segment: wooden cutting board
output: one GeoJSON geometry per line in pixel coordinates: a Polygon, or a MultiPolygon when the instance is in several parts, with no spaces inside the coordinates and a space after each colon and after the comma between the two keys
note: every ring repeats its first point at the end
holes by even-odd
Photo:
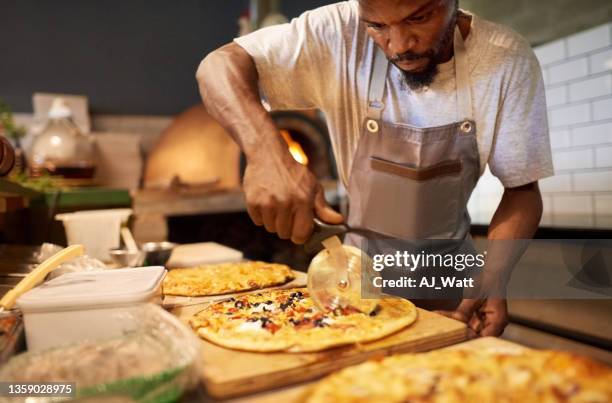
{"type": "MultiPolygon", "coordinates": [[[[227,349],[203,340],[202,345],[203,382],[209,394],[217,398],[226,398],[275,388],[314,379],[344,367],[362,362],[370,358],[405,352],[422,352],[458,343],[466,339],[467,333],[465,324],[419,308],[417,321],[409,327],[378,341],[335,348],[330,350],[313,353],[253,353],[227,349]]],[[[185,322],[207,305],[203,304],[176,308],[172,312],[185,322]]]]}
{"type": "MultiPolygon", "coordinates": [[[[246,397],[232,399],[226,403],[276,403],[280,402],[287,403],[300,403],[304,401],[310,390],[318,381],[314,381],[270,391],[256,394],[246,397]]],[[[498,353],[518,354],[528,350],[528,348],[518,344],[494,337],[483,337],[453,345],[443,349],[457,349],[474,350],[498,353]]]]}

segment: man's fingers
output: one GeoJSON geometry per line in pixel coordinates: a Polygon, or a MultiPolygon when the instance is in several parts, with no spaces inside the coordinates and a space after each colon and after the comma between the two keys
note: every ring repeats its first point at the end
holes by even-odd
{"type": "Polygon", "coordinates": [[[264,225],[263,224],[263,218],[260,210],[256,207],[247,204],[247,210],[248,214],[255,225],[260,226],[264,225]]]}
{"type": "Polygon", "coordinates": [[[292,227],[293,215],[290,209],[285,208],[279,211],[276,216],[275,228],[279,238],[283,239],[287,239],[291,238],[292,232],[292,227]]]}
{"type": "Polygon", "coordinates": [[[503,332],[507,324],[501,321],[493,321],[495,322],[490,322],[486,324],[479,334],[483,337],[491,336],[496,337],[500,336],[503,332]]]}
{"type": "Polygon", "coordinates": [[[276,215],[274,210],[270,208],[265,208],[267,209],[263,209],[262,214],[263,220],[263,224],[266,230],[271,233],[275,233],[276,231],[276,215]]]}
{"type": "MultiPolygon", "coordinates": [[[[468,322],[462,319],[465,317],[457,311],[449,311],[437,310],[433,312],[435,312],[446,317],[464,322],[468,322]]],[[[468,339],[472,339],[478,337],[478,333],[469,325],[468,325],[466,331],[467,329],[467,337],[468,339]]]]}
{"type": "Polygon", "coordinates": [[[312,232],[313,228],[313,209],[309,206],[302,206],[296,210],[293,220],[293,227],[291,233],[291,239],[293,243],[299,244],[303,244],[310,236],[312,232]]]}
{"type": "Polygon", "coordinates": [[[478,334],[482,331],[484,325],[482,317],[477,313],[479,312],[475,312],[472,316],[468,323],[469,328],[478,334]]]}
{"type": "Polygon", "coordinates": [[[434,311],[442,315],[462,322],[467,323],[472,319],[472,317],[478,308],[482,305],[483,301],[474,299],[463,299],[457,308],[453,311],[434,311]]]}
{"type": "Polygon", "coordinates": [[[324,197],[324,193],[323,189],[319,185],[315,198],[315,202],[314,204],[316,216],[326,223],[333,224],[339,224],[344,222],[344,217],[339,213],[334,210],[329,206],[324,197]]]}
{"type": "Polygon", "coordinates": [[[498,336],[502,334],[508,323],[507,305],[506,300],[498,299],[490,299],[482,309],[484,316],[484,326],[480,333],[481,336],[498,336]]]}
{"type": "Polygon", "coordinates": [[[454,312],[454,318],[463,322],[467,323],[472,317],[479,307],[483,304],[484,300],[474,299],[463,299],[459,305],[454,312]]]}
{"type": "Polygon", "coordinates": [[[473,330],[469,327],[467,329],[467,338],[471,340],[479,337],[479,334],[473,330]]]}

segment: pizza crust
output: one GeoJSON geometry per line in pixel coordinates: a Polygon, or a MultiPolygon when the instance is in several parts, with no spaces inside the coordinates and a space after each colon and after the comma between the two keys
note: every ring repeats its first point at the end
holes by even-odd
{"type": "Polygon", "coordinates": [[[184,268],[174,269],[168,272],[163,281],[163,295],[194,297],[220,295],[281,285],[295,279],[295,274],[287,265],[254,261],[247,262],[230,263],[211,265],[205,265],[192,268],[184,268]]]}
{"type": "MultiPolygon", "coordinates": [[[[293,353],[319,351],[343,345],[373,341],[394,333],[413,323],[417,318],[417,309],[411,302],[400,299],[391,298],[381,300],[375,316],[354,312],[346,314],[323,316],[323,327],[302,327],[293,325],[287,318],[291,310],[275,312],[266,312],[263,316],[267,317],[280,328],[273,333],[263,328],[257,329],[255,325],[249,325],[248,318],[256,318],[262,315],[249,313],[238,319],[236,315],[228,315],[227,309],[231,309],[231,301],[222,301],[211,305],[193,317],[189,322],[200,337],[226,348],[258,352],[289,352],[293,353]]],[[[244,296],[254,303],[261,301],[275,301],[276,305],[298,289],[278,290],[244,296]]],[[[304,296],[299,305],[300,309],[312,309],[312,312],[304,313],[305,317],[321,317],[305,289],[299,289],[304,296]]],[[[301,316],[297,315],[290,318],[296,320],[301,316]]]]}

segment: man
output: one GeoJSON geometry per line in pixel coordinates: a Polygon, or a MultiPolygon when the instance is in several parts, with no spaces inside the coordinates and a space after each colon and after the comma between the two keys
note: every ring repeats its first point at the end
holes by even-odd
{"type": "MultiPolygon", "coordinates": [[[[553,175],[543,85],[539,65],[527,42],[513,31],[458,9],[457,0],[358,0],[339,3],[309,11],[288,24],[267,28],[240,38],[205,57],[197,72],[201,94],[209,113],[227,129],[246,153],[247,165],[243,183],[249,214],[254,223],[297,243],[304,242],[312,231],[313,216],[334,224],[344,219],[326,204],[320,186],[307,168],[293,161],[260,99],[259,90],[273,109],[321,109],[325,114],[341,179],[347,187],[350,201],[348,223],[399,239],[468,238],[469,222],[466,205],[472,190],[487,164],[506,189],[490,225],[488,239],[531,239],[541,218],[542,206],[537,180],[553,175]]],[[[507,322],[506,300],[498,297],[465,299],[448,315],[467,322],[474,335],[500,335],[507,322]]],[[[507,271],[494,269],[491,273],[507,277],[507,271]]]]}

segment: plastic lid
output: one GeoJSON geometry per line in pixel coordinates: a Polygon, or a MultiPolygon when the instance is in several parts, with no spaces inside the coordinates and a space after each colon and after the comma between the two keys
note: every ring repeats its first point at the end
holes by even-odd
{"type": "Polygon", "coordinates": [[[76,212],[59,214],[55,215],[55,219],[59,221],[67,221],[87,219],[108,218],[112,218],[119,217],[123,223],[127,222],[128,218],[132,213],[132,209],[127,208],[119,209],[89,210],[79,211],[76,212]]]}
{"type": "Polygon", "coordinates": [[[48,113],[48,117],[52,119],[68,118],[72,116],[72,112],[68,106],[63,98],[54,98],[51,106],[48,113]]]}
{"type": "Polygon", "coordinates": [[[160,266],[138,268],[68,273],[57,278],[46,282],[24,294],[17,300],[17,304],[24,313],[35,311],[54,311],[127,305],[135,303],[146,302],[155,292],[165,273],[165,269],[160,266]]]}

